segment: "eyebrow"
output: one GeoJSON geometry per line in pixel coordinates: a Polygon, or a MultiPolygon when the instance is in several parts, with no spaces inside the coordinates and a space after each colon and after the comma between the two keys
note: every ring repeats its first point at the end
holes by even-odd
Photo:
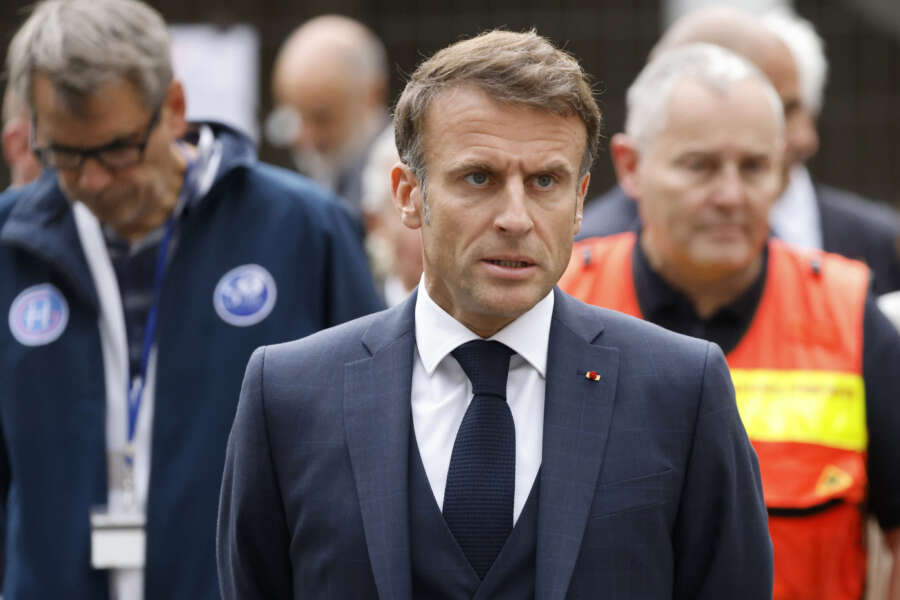
{"type": "Polygon", "coordinates": [[[574,172],[567,162],[559,161],[553,161],[536,170],[537,173],[543,173],[547,172],[558,173],[569,175],[574,172]]]}
{"type": "Polygon", "coordinates": [[[485,161],[477,160],[464,160],[452,166],[447,170],[453,175],[473,171],[482,171],[492,173],[496,171],[496,169],[485,161]]]}
{"type": "MultiPolygon", "coordinates": [[[[490,164],[482,160],[464,160],[449,168],[448,172],[454,175],[476,171],[482,171],[488,173],[495,173],[498,169],[490,164]]],[[[529,169],[529,174],[552,173],[570,175],[574,172],[566,162],[555,160],[534,169],[529,169]]]]}

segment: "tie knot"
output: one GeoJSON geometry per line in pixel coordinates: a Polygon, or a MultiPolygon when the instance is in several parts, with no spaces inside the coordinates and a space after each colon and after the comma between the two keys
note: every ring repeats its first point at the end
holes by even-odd
{"type": "Polygon", "coordinates": [[[496,396],[502,399],[506,399],[506,387],[510,356],[514,353],[510,348],[500,342],[483,340],[475,340],[458,346],[452,353],[472,383],[473,395],[489,395],[496,396]]]}

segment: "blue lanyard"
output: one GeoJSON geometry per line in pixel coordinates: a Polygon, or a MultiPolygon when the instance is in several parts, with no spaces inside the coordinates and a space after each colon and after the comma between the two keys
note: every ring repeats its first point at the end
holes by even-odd
{"type": "Polygon", "coordinates": [[[145,329],[138,376],[134,377],[129,387],[127,395],[128,411],[127,445],[130,451],[126,453],[125,460],[129,468],[133,463],[133,452],[131,448],[135,436],[136,426],[145,387],[150,353],[154,342],[158,311],[163,278],[174,228],[175,216],[174,212],[166,221],[165,231],[158,250],[154,279],[153,298],[149,311],[145,329]]]}
{"type": "Polygon", "coordinates": [[[179,209],[184,207],[198,191],[198,179],[203,169],[198,167],[200,161],[188,159],[183,183],[175,209],[166,221],[164,234],[158,249],[155,270],[152,302],[149,310],[145,329],[138,375],[133,378],[127,390],[127,409],[128,414],[125,464],[129,469],[133,467],[134,455],[133,443],[136,431],[136,426],[145,388],[150,354],[154,343],[157,324],[158,311],[161,291],[174,229],[179,209]]]}

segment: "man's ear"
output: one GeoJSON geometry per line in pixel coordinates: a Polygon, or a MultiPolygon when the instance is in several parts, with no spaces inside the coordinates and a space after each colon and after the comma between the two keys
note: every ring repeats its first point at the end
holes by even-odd
{"type": "Polygon", "coordinates": [[[174,138],[180,138],[187,132],[186,105],[186,100],[184,88],[179,80],[173,79],[170,83],[165,96],[164,103],[167,123],[174,138]]]}
{"type": "Polygon", "coordinates": [[[590,177],[590,173],[586,173],[580,182],[576,191],[576,207],[573,236],[579,232],[583,217],[583,205],[586,194],[589,187],[590,177]]]}
{"type": "Polygon", "coordinates": [[[28,140],[28,129],[29,125],[26,120],[19,118],[14,118],[6,123],[2,130],[2,149],[4,160],[10,167],[20,160],[23,153],[30,152],[28,140]]]}
{"type": "Polygon", "coordinates": [[[613,136],[610,143],[611,155],[619,184],[628,196],[636,200],[640,198],[640,189],[638,171],[640,156],[635,140],[624,133],[620,133],[613,136]]]}
{"type": "Polygon", "coordinates": [[[402,162],[398,162],[391,168],[391,182],[393,197],[393,202],[400,215],[401,223],[412,230],[422,227],[424,221],[423,217],[422,192],[417,178],[410,168],[402,162]]]}

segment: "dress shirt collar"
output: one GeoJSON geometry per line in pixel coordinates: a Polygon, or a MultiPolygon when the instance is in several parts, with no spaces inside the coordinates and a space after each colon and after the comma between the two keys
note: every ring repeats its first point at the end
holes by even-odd
{"type": "Polygon", "coordinates": [[[822,249],[822,235],[819,211],[815,189],[809,173],[805,166],[799,165],[791,169],[788,186],[773,206],[770,213],[770,224],[776,236],[792,245],[822,249]]]}
{"type": "MultiPolygon", "coordinates": [[[[415,331],[417,348],[426,371],[430,377],[438,365],[445,357],[461,344],[481,338],[447,313],[431,299],[427,292],[423,276],[418,287],[415,310],[415,331]]],[[[504,343],[529,363],[545,378],[549,335],[554,304],[554,295],[552,289],[545,297],[529,310],[488,339],[504,343]]]]}

